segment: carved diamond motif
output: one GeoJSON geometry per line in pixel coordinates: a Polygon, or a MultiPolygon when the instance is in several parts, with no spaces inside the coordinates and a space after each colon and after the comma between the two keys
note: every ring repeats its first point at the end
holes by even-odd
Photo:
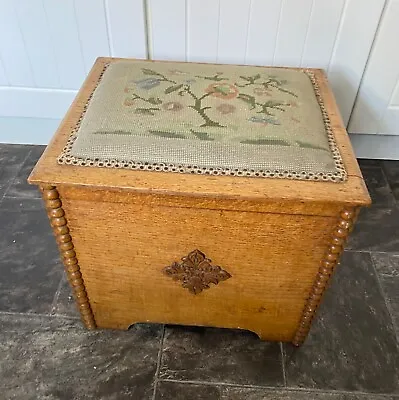
{"type": "Polygon", "coordinates": [[[179,263],[175,262],[169,266],[168,266],[163,269],[163,273],[168,276],[177,281],[182,281],[182,287],[187,288],[192,294],[199,294],[205,289],[209,289],[212,282],[215,286],[220,282],[231,278],[230,274],[219,266],[212,265],[210,259],[206,258],[205,254],[198,250],[194,250],[185,257],[182,258],[182,262],[179,263]]]}

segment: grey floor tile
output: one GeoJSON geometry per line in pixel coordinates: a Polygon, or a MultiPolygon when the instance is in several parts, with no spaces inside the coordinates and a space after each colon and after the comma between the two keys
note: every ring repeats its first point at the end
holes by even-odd
{"type": "Polygon", "coordinates": [[[282,363],[279,342],[262,342],[255,334],[243,331],[224,329],[193,327],[167,327],[165,335],[164,348],[160,373],[160,378],[169,379],[218,382],[243,384],[283,386],[283,381],[282,363]]]}
{"type": "Polygon", "coordinates": [[[298,350],[289,345],[284,345],[285,353],[285,368],[288,387],[294,387],[354,391],[378,393],[397,393],[399,389],[398,377],[399,367],[399,354],[392,322],[379,286],[369,253],[346,252],[330,287],[325,296],[306,342],[298,350]]]}
{"type": "Polygon", "coordinates": [[[384,161],[383,163],[383,167],[386,175],[388,179],[388,181],[396,199],[399,201],[399,161],[384,161]]]}
{"type": "Polygon", "coordinates": [[[75,300],[72,294],[72,290],[64,274],[59,290],[58,294],[53,305],[52,314],[80,318],[80,315],[76,305],[75,300]]]}
{"type": "Polygon", "coordinates": [[[348,249],[364,251],[391,252],[399,252],[399,206],[394,206],[390,208],[372,206],[361,210],[358,220],[347,244],[348,249]]]}
{"type": "Polygon", "coordinates": [[[31,150],[28,156],[12,182],[11,186],[10,186],[5,195],[10,197],[27,198],[41,198],[41,194],[36,185],[31,185],[27,183],[27,179],[30,173],[45,149],[45,146],[32,146],[31,150]]]}
{"type": "Polygon", "coordinates": [[[14,179],[17,175],[23,164],[31,149],[31,146],[20,145],[0,144],[0,202],[6,191],[14,179]]]}
{"type": "Polygon", "coordinates": [[[361,166],[362,173],[372,201],[374,207],[379,206],[384,206],[388,207],[395,204],[395,198],[392,192],[384,173],[382,168],[371,167],[367,167],[361,166]]]}
{"type": "Polygon", "coordinates": [[[62,276],[62,269],[59,259],[59,255],[47,217],[40,200],[21,201],[14,199],[7,199],[0,207],[0,311],[49,313],[57,289],[62,276]]]}
{"type": "Polygon", "coordinates": [[[154,377],[156,369],[160,341],[161,327],[157,325],[137,325],[130,331],[114,331],[108,330],[88,331],[81,327],[78,321],[61,319],[50,317],[37,317],[0,315],[0,348],[2,360],[0,364],[0,376],[1,398],[22,400],[45,399],[63,399],[68,400],[77,399],[116,400],[131,399],[146,400],[152,398],[154,377]]]}
{"type": "Polygon", "coordinates": [[[382,160],[372,159],[357,159],[358,163],[360,167],[380,167],[382,164],[382,160]]]}
{"type": "Polygon", "coordinates": [[[159,400],[163,399],[168,400],[218,400],[222,399],[222,392],[220,386],[206,385],[199,385],[183,383],[169,382],[159,382],[157,386],[155,400],[159,400]]]}
{"type": "Polygon", "coordinates": [[[188,383],[170,382],[159,382],[157,389],[157,394],[155,400],[206,400],[300,400],[390,400],[394,400],[394,396],[367,395],[369,394],[327,393],[310,391],[260,389],[240,387],[186,384],[188,383]]]}
{"type": "Polygon", "coordinates": [[[372,253],[371,256],[373,260],[375,268],[376,268],[389,310],[393,320],[398,340],[399,338],[399,255],[386,254],[380,253],[372,253]]]}

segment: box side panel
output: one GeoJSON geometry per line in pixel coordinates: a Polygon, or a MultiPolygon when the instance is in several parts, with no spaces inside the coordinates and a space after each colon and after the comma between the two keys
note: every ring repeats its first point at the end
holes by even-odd
{"type": "Polygon", "coordinates": [[[190,325],[204,325],[252,330],[265,339],[278,340],[292,340],[329,239],[336,224],[336,218],[325,217],[154,206],[132,202],[128,204],[77,200],[69,200],[63,197],[63,204],[97,326],[113,328],[125,328],[136,322],[159,322],[190,325]],[[195,249],[199,249],[216,264],[231,274],[231,278],[195,295],[182,286],[181,282],[173,280],[162,272],[163,268],[182,258],[195,249]]]}

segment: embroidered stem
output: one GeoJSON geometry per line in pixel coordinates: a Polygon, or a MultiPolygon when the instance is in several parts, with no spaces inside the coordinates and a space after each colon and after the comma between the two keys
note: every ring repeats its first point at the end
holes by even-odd
{"type": "Polygon", "coordinates": [[[224,126],[215,121],[212,120],[205,112],[205,110],[212,108],[210,107],[202,107],[202,100],[210,95],[211,95],[211,93],[207,93],[200,97],[197,97],[191,90],[189,86],[185,86],[183,90],[191,96],[195,101],[195,102],[194,106],[187,106],[197,111],[198,113],[204,120],[205,122],[199,127],[224,127],[224,126]]]}

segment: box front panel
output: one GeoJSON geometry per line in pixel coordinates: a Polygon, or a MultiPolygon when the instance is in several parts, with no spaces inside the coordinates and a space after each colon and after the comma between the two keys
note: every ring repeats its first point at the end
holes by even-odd
{"type": "Polygon", "coordinates": [[[190,325],[199,325],[247,329],[255,332],[264,339],[279,340],[291,340],[294,334],[311,287],[319,268],[319,264],[336,223],[336,218],[326,217],[170,207],[117,203],[72,200],[62,197],[63,204],[86,287],[97,325],[108,328],[127,328],[135,322],[159,322],[190,325]],[[164,268],[181,259],[195,249],[201,250],[215,264],[232,276],[196,294],[191,293],[180,280],[175,280],[163,272],[164,268]]]}

